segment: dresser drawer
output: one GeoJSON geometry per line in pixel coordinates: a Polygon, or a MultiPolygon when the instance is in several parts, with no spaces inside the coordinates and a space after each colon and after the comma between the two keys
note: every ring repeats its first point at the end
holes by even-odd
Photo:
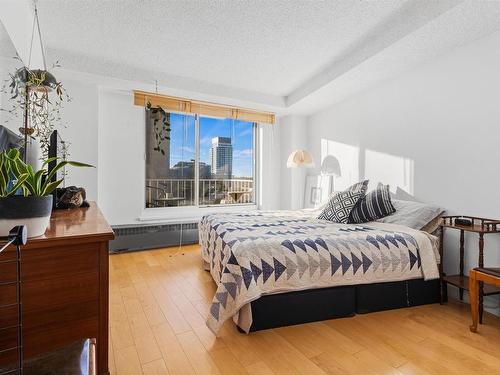
{"type": "Polygon", "coordinates": [[[23,299],[23,312],[35,312],[41,310],[46,310],[48,306],[54,311],[60,306],[77,306],[83,303],[99,300],[99,273],[96,271],[88,273],[72,275],[72,278],[56,278],[32,281],[23,281],[22,287],[23,299]]]}
{"type": "Polygon", "coordinates": [[[90,337],[99,337],[99,325],[97,319],[86,319],[82,320],[75,320],[70,322],[50,324],[32,328],[27,328],[23,330],[23,335],[24,339],[23,346],[24,358],[27,359],[37,355],[57,349],[74,342],[80,340],[90,337]]]}
{"type": "Polygon", "coordinates": [[[15,305],[0,307],[0,329],[14,326],[18,324],[18,306],[17,304],[15,305]]]}
{"type": "Polygon", "coordinates": [[[13,327],[2,329],[0,331],[0,351],[6,350],[18,347],[19,343],[19,327],[15,326],[17,327],[13,327]]]}
{"type": "Polygon", "coordinates": [[[63,306],[58,306],[56,310],[51,306],[39,307],[35,310],[25,312],[23,316],[23,328],[30,328],[53,324],[69,322],[75,320],[96,319],[97,321],[99,314],[99,300],[95,300],[82,303],[70,304],[63,306]]]}
{"type": "MultiPolygon", "coordinates": [[[[19,351],[16,347],[12,349],[3,351],[0,352],[0,373],[2,373],[6,372],[10,370],[14,370],[19,368],[19,351]]],[[[14,374],[18,374],[15,372],[11,373],[14,374]]]]}
{"type": "Polygon", "coordinates": [[[22,253],[22,267],[21,272],[23,281],[41,280],[62,277],[72,278],[76,274],[94,271],[99,268],[99,244],[92,243],[85,244],[48,248],[31,249],[22,253]]]}
{"type": "Polygon", "coordinates": [[[5,251],[0,254],[0,261],[16,261],[18,257],[17,248],[11,245],[5,251]]]}
{"type": "Polygon", "coordinates": [[[7,282],[17,281],[17,262],[16,260],[6,261],[1,261],[0,259],[0,284],[7,282]]]}
{"type": "Polygon", "coordinates": [[[0,306],[15,304],[17,303],[17,283],[14,282],[12,283],[0,285],[0,306]]]}

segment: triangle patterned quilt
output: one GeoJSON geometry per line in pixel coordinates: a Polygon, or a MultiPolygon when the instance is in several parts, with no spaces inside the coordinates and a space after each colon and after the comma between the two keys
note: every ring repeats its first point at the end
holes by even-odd
{"type": "Polygon", "coordinates": [[[317,213],[312,210],[296,211],[258,211],[245,213],[205,215],[199,222],[199,236],[204,266],[211,274],[217,285],[207,320],[208,327],[216,334],[225,320],[233,317],[243,329],[248,331],[252,320],[239,317],[241,311],[250,311],[248,304],[263,295],[290,291],[346,285],[375,283],[423,278],[427,280],[439,277],[438,265],[439,257],[436,238],[424,232],[398,225],[374,222],[361,224],[339,224],[324,220],[316,219],[317,213]]]}

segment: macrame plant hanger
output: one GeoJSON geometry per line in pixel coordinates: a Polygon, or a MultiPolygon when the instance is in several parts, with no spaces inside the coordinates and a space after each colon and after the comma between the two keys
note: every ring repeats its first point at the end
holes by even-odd
{"type": "MultiPolygon", "coordinates": [[[[33,0],[34,11],[31,37],[29,53],[26,74],[31,67],[31,62],[33,49],[33,45],[35,37],[35,27],[38,34],[38,39],[40,46],[44,71],[47,72],[47,68],[45,52],[43,44],[41,31],[38,14],[37,4],[37,0],[33,0]]],[[[30,90],[28,78],[26,76],[25,91],[24,120],[23,128],[24,144],[24,149],[25,147],[23,158],[25,163],[27,161],[28,147],[28,137],[30,133],[30,120],[29,116],[30,102],[30,90]]]]}
{"type": "Polygon", "coordinates": [[[37,29],[39,42],[42,56],[43,66],[44,70],[47,71],[46,57],[43,45],[41,30],[39,22],[37,6],[37,0],[33,0],[34,10],[34,14],[32,30],[28,63],[27,67],[30,68],[31,64],[31,60],[33,47],[35,28],[37,29]]]}

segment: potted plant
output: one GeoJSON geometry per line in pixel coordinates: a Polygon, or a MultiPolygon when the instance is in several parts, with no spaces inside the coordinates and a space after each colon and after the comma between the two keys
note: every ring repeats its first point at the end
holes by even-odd
{"type": "MultiPolygon", "coordinates": [[[[24,61],[18,56],[14,57],[23,65],[14,72],[9,74],[9,78],[0,92],[10,95],[10,104],[6,107],[0,109],[15,117],[22,115],[23,126],[18,129],[24,138],[24,162],[29,148],[33,146],[31,140],[39,141],[43,157],[48,158],[51,135],[61,121],[61,111],[64,101],[70,101],[71,99],[62,84],[48,68],[45,56],[45,49],[43,44],[36,0],[33,11],[33,28],[28,59],[24,61]],[[44,67],[38,69],[31,66],[32,48],[38,42],[44,67]]],[[[57,60],[52,68],[60,67],[57,60]]]]}
{"type": "Polygon", "coordinates": [[[55,167],[48,172],[46,168],[50,162],[56,161],[56,158],[50,158],[44,161],[41,169],[35,171],[31,165],[23,162],[20,158],[20,153],[18,149],[12,149],[7,152],[3,151],[0,154],[0,236],[5,236],[15,225],[26,225],[28,230],[28,237],[34,237],[43,235],[48,226],[52,208],[52,192],[62,183],[63,179],[52,181],[58,170],[67,165],[79,167],[92,167],[91,165],[73,161],[58,161],[55,167]]]}
{"type": "MultiPolygon", "coordinates": [[[[24,139],[23,145],[27,150],[31,144],[30,140],[36,140],[40,143],[40,147],[43,157],[47,158],[49,155],[50,138],[53,131],[57,129],[62,120],[61,113],[64,102],[70,102],[71,98],[66,91],[61,82],[56,81],[55,77],[47,70],[32,70],[24,66],[9,74],[9,78],[0,91],[2,93],[10,96],[10,100],[8,104],[0,109],[8,114],[6,122],[8,122],[12,119],[22,116],[23,126],[18,129],[24,139]]],[[[53,67],[59,67],[58,62],[53,67]]]]}

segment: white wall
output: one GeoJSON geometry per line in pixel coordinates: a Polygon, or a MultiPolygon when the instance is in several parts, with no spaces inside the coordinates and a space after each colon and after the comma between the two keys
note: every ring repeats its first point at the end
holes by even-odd
{"type": "MultiPolygon", "coordinates": [[[[0,1],[0,22],[8,33],[13,45],[21,59],[26,62],[29,60],[29,55],[33,21],[33,15],[30,3],[29,1],[9,0],[0,1]]],[[[43,60],[40,47],[34,43],[31,56],[31,68],[39,68],[43,66],[43,60]]]]}
{"type": "Polygon", "coordinates": [[[59,125],[58,130],[62,139],[69,142],[69,159],[90,164],[95,166],[95,168],[81,168],[67,167],[68,176],[65,181],[66,186],[74,185],[84,187],[86,190],[88,200],[98,201],[98,185],[97,181],[98,167],[98,92],[97,85],[80,80],[71,79],[68,74],[60,74],[56,77],[63,82],[64,86],[72,98],[71,102],[65,103],[62,112],[62,116],[61,125],[66,125],[66,127],[59,125]]]}
{"type": "Polygon", "coordinates": [[[280,119],[279,125],[281,134],[280,138],[281,142],[280,154],[281,158],[280,178],[281,182],[281,190],[280,209],[299,209],[303,207],[306,171],[302,168],[287,168],[286,164],[288,157],[292,151],[299,149],[308,149],[307,144],[307,128],[306,117],[295,115],[289,115],[280,119]]]}
{"type": "Polygon", "coordinates": [[[260,143],[259,152],[259,164],[258,169],[260,177],[258,182],[259,186],[259,190],[258,205],[260,209],[267,210],[273,210],[280,209],[281,201],[281,191],[282,185],[280,177],[281,168],[283,161],[280,152],[282,145],[282,128],[279,117],[276,125],[260,125],[259,130],[259,139],[260,143]]]}
{"type": "MultiPolygon", "coordinates": [[[[500,32],[454,51],[413,71],[312,116],[308,120],[309,149],[313,151],[318,164],[328,153],[337,157],[341,163],[342,177],[336,180],[337,187],[344,187],[361,178],[370,178],[373,184],[379,181],[390,183],[393,189],[398,186],[421,201],[436,204],[446,208],[449,212],[494,218],[500,218],[500,202],[498,198],[500,146],[500,32]]],[[[453,234],[445,237],[445,272],[454,273],[458,270],[458,240],[453,234]]],[[[490,266],[500,266],[500,237],[490,234],[486,237],[485,263],[490,266]]],[[[477,235],[467,235],[466,268],[474,267],[477,261],[477,235]]],[[[489,299],[487,306],[491,308],[499,308],[498,300],[489,299]]]]}
{"type": "MultiPolygon", "coordinates": [[[[16,68],[16,64],[12,58],[11,59],[0,57],[0,86],[3,86],[9,77],[9,73],[13,72],[16,68]]],[[[18,132],[18,128],[22,125],[22,117],[17,121],[9,116],[5,111],[0,111],[0,124],[15,132],[18,132]]],[[[0,93],[0,108],[6,109],[10,108],[9,102],[10,98],[10,94],[8,93],[0,93]]]]}
{"type": "MultiPolygon", "coordinates": [[[[0,77],[3,77],[2,82],[5,76],[6,78],[7,76],[7,65],[4,59],[0,58],[0,77]]],[[[0,93],[0,108],[4,108],[7,100],[7,96],[3,93],[0,93]]],[[[7,124],[4,123],[6,115],[3,111],[0,111],[0,125],[6,126],[7,124]]]]}
{"type": "Polygon", "coordinates": [[[141,215],[144,205],[144,189],[145,163],[144,156],[145,144],[144,121],[144,109],[133,105],[131,92],[103,89],[99,90],[99,120],[98,143],[99,153],[98,166],[99,206],[108,220],[113,225],[135,223],[141,215]]]}

